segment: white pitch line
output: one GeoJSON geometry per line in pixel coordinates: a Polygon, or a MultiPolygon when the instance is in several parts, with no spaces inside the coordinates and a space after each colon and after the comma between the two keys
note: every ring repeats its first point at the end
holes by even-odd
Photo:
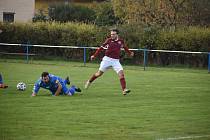
{"type": "Polygon", "coordinates": [[[192,139],[201,138],[210,137],[210,135],[203,135],[199,136],[189,136],[181,137],[167,138],[155,139],[158,140],[179,140],[188,139],[192,139]]]}

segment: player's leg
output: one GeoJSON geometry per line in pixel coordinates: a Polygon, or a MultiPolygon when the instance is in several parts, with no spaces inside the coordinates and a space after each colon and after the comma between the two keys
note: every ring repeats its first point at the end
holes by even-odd
{"type": "Polygon", "coordinates": [[[120,81],[121,86],[123,93],[123,95],[125,95],[131,91],[132,90],[127,89],[126,86],[126,82],[123,70],[122,70],[118,72],[118,74],[120,81]]]}
{"type": "Polygon", "coordinates": [[[65,94],[71,96],[72,96],[77,92],[81,92],[81,89],[73,85],[74,86],[72,86],[69,88],[67,93],[65,94]]]}
{"type": "Polygon", "coordinates": [[[94,80],[103,75],[103,74],[111,65],[111,63],[110,62],[106,60],[102,60],[101,64],[100,65],[99,70],[94,74],[92,76],[86,83],[85,85],[85,89],[87,89],[94,80]]]}
{"type": "Polygon", "coordinates": [[[115,70],[118,75],[120,82],[123,94],[124,95],[125,95],[131,91],[128,89],[126,89],[126,82],[124,74],[123,68],[119,61],[115,61],[114,63],[113,61],[113,66],[112,66],[114,70],[115,70]]]}
{"type": "Polygon", "coordinates": [[[63,79],[64,84],[67,85],[65,84],[70,85],[70,82],[69,77],[68,75],[64,81],[63,79]]]}
{"type": "Polygon", "coordinates": [[[94,80],[103,75],[104,72],[99,70],[94,74],[93,74],[91,78],[87,81],[85,85],[85,89],[87,89],[94,80]]]}
{"type": "MultiPolygon", "coordinates": [[[[55,96],[55,94],[57,91],[59,87],[58,86],[54,86],[49,89],[53,97],[54,96],[55,96]]],[[[57,96],[63,95],[64,94],[63,90],[64,92],[63,88],[64,89],[63,87],[65,86],[64,81],[63,83],[62,79],[58,80],[61,81],[59,83],[61,86],[61,90],[59,94],[60,95],[56,95],[57,96]]]]}
{"type": "Polygon", "coordinates": [[[72,86],[68,89],[67,85],[66,87],[66,82],[65,84],[62,80],[60,83],[62,87],[61,95],[62,93],[66,95],[71,96],[75,94],[75,92],[81,92],[81,89],[73,85],[74,86],[72,86]]]}
{"type": "Polygon", "coordinates": [[[3,84],[3,80],[1,74],[0,75],[0,84],[3,84]]]}
{"type": "Polygon", "coordinates": [[[61,92],[66,95],[70,94],[69,93],[69,91],[68,87],[67,87],[65,82],[61,81],[60,83],[62,87],[62,88],[61,92]]]}
{"type": "Polygon", "coordinates": [[[0,73],[0,88],[7,88],[8,86],[3,83],[3,79],[0,73]]]}

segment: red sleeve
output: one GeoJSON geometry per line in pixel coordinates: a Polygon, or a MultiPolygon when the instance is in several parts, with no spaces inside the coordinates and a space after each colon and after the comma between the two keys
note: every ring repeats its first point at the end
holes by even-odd
{"type": "Polygon", "coordinates": [[[95,57],[104,49],[101,47],[99,47],[93,55],[95,57]]]}
{"type": "Polygon", "coordinates": [[[132,52],[130,51],[126,44],[125,43],[123,47],[126,52],[127,52],[130,56],[132,52]]]}
{"type": "Polygon", "coordinates": [[[106,49],[106,45],[107,45],[110,38],[106,39],[105,41],[100,48],[99,47],[93,55],[95,58],[105,47],[106,49]]]}

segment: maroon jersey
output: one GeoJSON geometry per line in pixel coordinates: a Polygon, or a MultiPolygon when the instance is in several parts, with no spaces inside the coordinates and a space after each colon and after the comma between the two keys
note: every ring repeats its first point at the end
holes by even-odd
{"type": "Polygon", "coordinates": [[[100,48],[98,48],[94,55],[94,57],[98,55],[100,51],[103,51],[101,50],[105,49],[105,56],[107,56],[111,58],[118,59],[120,58],[120,52],[121,48],[124,48],[127,53],[129,53],[130,56],[131,52],[125,44],[123,40],[118,38],[119,39],[113,40],[110,38],[108,38],[103,44],[100,48]]]}

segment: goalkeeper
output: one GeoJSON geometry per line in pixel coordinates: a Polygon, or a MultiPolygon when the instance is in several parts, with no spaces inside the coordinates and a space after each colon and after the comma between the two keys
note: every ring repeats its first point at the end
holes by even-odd
{"type": "Polygon", "coordinates": [[[32,96],[36,96],[37,95],[40,88],[41,87],[45,89],[50,90],[53,96],[66,95],[71,96],[75,94],[77,92],[81,92],[81,89],[75,86],[72,86],[68,89],[66,85],[66,84],[70,85],[69,77],[68,77],[64,80],[61,78],[57,76],[50,74],[47,72],[43,72],[41,75],[40,79],[38,79],[38,80],[34,85],[34,87],[32,91],[32,96]]]}

